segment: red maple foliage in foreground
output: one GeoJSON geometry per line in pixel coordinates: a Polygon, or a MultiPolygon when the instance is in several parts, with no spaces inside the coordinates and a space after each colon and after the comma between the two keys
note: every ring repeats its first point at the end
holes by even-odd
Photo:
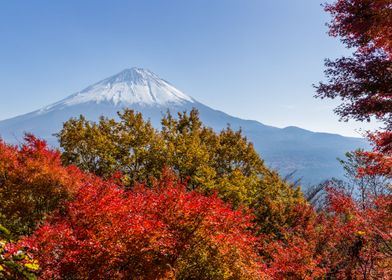
{"type": "Polygon", "coordinates": [[[281,241],[268,240],[268,236],[264,238],[263,253],[267,258],[268,267],[267,272],[274,279],[322,279],[326,277],[330,279],[392,279],[392,195],[381,195],[371,200],[367,201],[365,205],[355,201],[351,197],[340,191],[330,188],[327,192],[327,208],[317,215],[311,207],[304,205],[298,207],[296,226],[292,228],[282,228],[285,238],[281,241]]]}
{"type": "Polygon", "coordinates": [[[77,190],[87,182],[101,181],[98,178],[82,172],[73,166],[65,167],[61,164],[60,153],[56,150],[49,149],[45,141],[38,139],[32,135],[26,135],[24,143],[19,146],[9,145],[0,140],[0,279],[34,279],[39,266],[33,255],[18,250],[19,246],[15,244],[20,236],[31,234],[52,213],[60,210],[65,202],[73,197],[77,190]]]}
{"type": "Polygon", "coordinates": [[[243,208],[235,210],[216,196],[206,196],[194,191],[189,191],[168,171],[162,180],[156,180],[151,188],[140,184],[126,191],[121,185],[121,177],[116,177],[110,182],[82,172],[74,167],[62,167],[57,152],[48,148],[44,142],[29,135],[21,148],[0,144],[1,193],[3,202],[0,206],[3,214],[2,221],[9,224],[15,237],[22,232],[34,234],[25,237],[16,244],[9,240],[1,240],[0,257],[0,275],[13,279],[28,275],[35,275],[43,279],[129,279],[183,279],[316,279],[324,277],[335,279],[387,279],[391,277],[392,235],[392,199],[390,193],[374,196],[369,195],[366,201],[357,201],[343,192],[329,188],[325,209],[318,214],[307,203],[299,204],[292,213],[290,226],[281,224],[279,238],[273,234],[255,235],[258,225],[250,211],[243,208]],[[29,207],[18,208],[19,202],[29,207]],[[19,209],[16,213],[11,209],[19,209]]]}
{"type": "Polygon", "coordinates": [[[343,42],[350,47],[361,47],[363,50],[367,48],[382,48],[391,55],[392,53],[392,21],[391,0],[338,0],[333,3],[325,5],[325,10],[331,14],[333,19],[329,25],[331,36],[339,36],[343,38],[343,42]]]}
{"type": "Polygon", "coordinates": [[[327,275],[331,275],[341,279],[389,279],[392,275],[392,246],[391,248],[392,240],[392,197],[390,194],[369,198],[364,204],[353,200],[353,198],[339,190],[328,189],[328,202],[326,211],[320,215],[321,219],[319,223],[323,226],[323,238],[326,238],[321,251],[325,264],[328,269],[327,275]]]}
{"type": "Polygon", "coordinates": [[[327,59],[325,72],[328,82],[318,84],[316,97],[325,98],[339,98],[344,102],[334,111],[345,120],[352,119],[363,121],[370,121],[373,117],[385,124],[385,130],[367,134],[374,145],[374,151],[360,154],[370,165],[366,168],[359,170],[359,176],[379,174],[385,176],[392,177],[392,69],[392,12],[390,0],[338,0],[325,5],[325,10],[331,14],[332,18],[329,24],[331,36],[339,36],[344,44],[349,48],[356,48],[352,57],[345,57],[332,61],[327,59]]]}
{"type": "Polygon", "coordinates": [[[65,167],[61,164],[60,153],[55,150],[49,149],[44,141],[38,139],[32,135],[26,135],[24,144],[19,147],[6,144],[0,140],[0,202],[0,224],[4,226],[13,233],[14,236],[31,233],[40,222],[48,213],[59,208],[62,203],[71,197],[82,184],[87,180],[92,180],[92,177],[81,172],[75,167],[65,167]]]}
{"type": "Polygon", "coordinates": [[[369,152],[364,152],[358,153],[358,156],[362,156],[366,163],[366,167],[358,169],[358,176],[373,175],[381,175],[392,178],[392,131],[383,131],[385,132],[380,132],[369,134],[369,139],[374,143],[374,147],[373,151],[369,152]]]}
{"type": "Polygon", "coordinates": [[[265,277],[257,250],[258,239],[248,230],[251,225],[252,215],[245,213],[245,209],[233,210],[216,196],[206,197],[194,191],[187,192],[185,187],[172,178],[167,177],[151,189],[142,185],[136,186],[130,191],[126,191],[111,183],[96,185],[89,184],[79,190],[75,199],[67,204],[63,213],[56,215],[22,243],[32,249],[41,266],[43,279],[101,279],[166,279],[170,278],[191,279],[259,279],[265,277]]]}

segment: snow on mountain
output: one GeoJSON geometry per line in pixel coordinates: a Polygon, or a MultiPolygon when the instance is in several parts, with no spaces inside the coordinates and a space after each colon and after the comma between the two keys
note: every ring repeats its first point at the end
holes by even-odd
{"type": "Polygon", "coordinates": [[[187,102],[194,103],[193,99],[189,96],[178,90],[167,82],[161,79],[151,71],[139,68],[130,68],[123,71],[117,74],[92,85],[81,91],[72,95],[65,99],[52,105],[46,106],[40,113],[56,109],[79,104],[92,102],[97,104],[104,103],[111,103],[116,106],[120,105],[125,106],[136,104],[144,106],[166,106],[181,105],[187,102]]]}
{"type": "Polygon", "coordinates": [[[63,122],[72,117],[77,117],[82,114],[89,120],[96,121],[102,115],[111,118],[117,118],[117,112],[125,108],[129,108],[142,113],[145,119],[149,119],[154,126],[159,128],[162,116],[169,110],[174,115],[178,112],[189,111],[193,108],[198,109],[202,121],[208,126],[218,131],[224,128],[229,124],[234,129],[241,128],[243,132],[254,144],[255,149],[259,152],[267,164],[280,172],[283,176],[297,170],[296,177],[302,177],[305,184],[317,183],[324,179],[342,176],[342,169],[336,159],[338,157],[343,158],[345,152],[360,148],[365,148],[369,146],[363,139],[357,138],[344,137],[335,134],[317,133],[294,127],[282,129],[265,125],[256,121],[240,119],[209,107],[201,103],[177,89],[167,82],[148,70],[137,68],[131,68],[96,83],[60,101],[36,111],[0,122],[0,136],[8,143],[20,143],[25,132],[31,132],[38,136],[47,140],[50,145],[57,146],[57,138],[53,135],[61,129],[63,122]]]}

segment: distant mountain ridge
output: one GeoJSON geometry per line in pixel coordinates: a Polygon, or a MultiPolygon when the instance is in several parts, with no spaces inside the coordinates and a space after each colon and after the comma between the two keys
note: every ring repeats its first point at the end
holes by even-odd
{"type": "Polygon", "coordinates": [[[58,145],[57,141],[53,134],[60,130],[63,122],[72,117],[77,117],[82,113],[87,119],[95,121],[102,115],[117,118],[117,111],[128,108],[141,112],[145,118],[150,120],[155,127],[159,128],[161,118],[168,110],[174,114],[181,111],[190,111],[193,107],[199,110],[202,121],[208,126],[216,130],[221,130],[229,124],[232,128],[237,129],[241,128],[245,135],[253,142],[256,149],[269,166],[279,171],[283,176],[296,170],[296,177],[302,177],[305,185],[317,183],[329,177],[342,177],[342,169],[336,159],[338,157],[343,158],[345,152],[360,148],[367,148],[368,144],[364,139],[347,137],[334,134],[313,132],[296,127],[287,127],[282,129],[265,125],[256,121],[240,119],[209,107],[182,92],[149,70],[138,68],[131,68],[96,83],[60,101],[33,112],[6,120],[0,121],[0,135],[7,142],[16,143],[22,139],[24,132],[30,132],[45,139],[52,145],[58,145]]]}

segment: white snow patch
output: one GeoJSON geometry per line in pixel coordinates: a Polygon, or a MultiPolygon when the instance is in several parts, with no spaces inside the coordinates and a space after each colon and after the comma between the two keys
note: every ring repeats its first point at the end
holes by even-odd
{"type": "Polygon", "coordinates": [[[144,106],[157,106],[180,105],[189,102],[194,103],[194,99],[180,91],[148,70],[137,68],[133,68],[122,71],[118,74],[103,80],[61,101],[46,107],[40,110],[41,113],[55,108],[64,107],[85,103],[97,103],[108,102],[117,105],[127,105],[136,104],[144,106]]]}

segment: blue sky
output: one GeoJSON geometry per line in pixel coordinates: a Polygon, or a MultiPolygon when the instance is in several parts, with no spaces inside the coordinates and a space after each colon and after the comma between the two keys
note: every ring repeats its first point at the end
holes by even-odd
{"type": "Polygon", "coordinates": [[[354,122],[340,123],[332,110],[338,102],[313,99],[314,91],[311,84],[323,79],[323,59],[327,57],[338,57],[348,53],[337,39],[327,37],[325,23],[329,19],[317,0],[132,0],[100,1],[96,0],[32,1],[13,0],[0,2],[0,119],[4,119],[31,111],[57,101],[101,79],[133,66],[148,68],[186,93],[209,106],[239,117],[258,120],[263,123],[280,127],[294,125],[315,131],[331,132],[358,137],[358,127],[370,128],[354,122]]]}

